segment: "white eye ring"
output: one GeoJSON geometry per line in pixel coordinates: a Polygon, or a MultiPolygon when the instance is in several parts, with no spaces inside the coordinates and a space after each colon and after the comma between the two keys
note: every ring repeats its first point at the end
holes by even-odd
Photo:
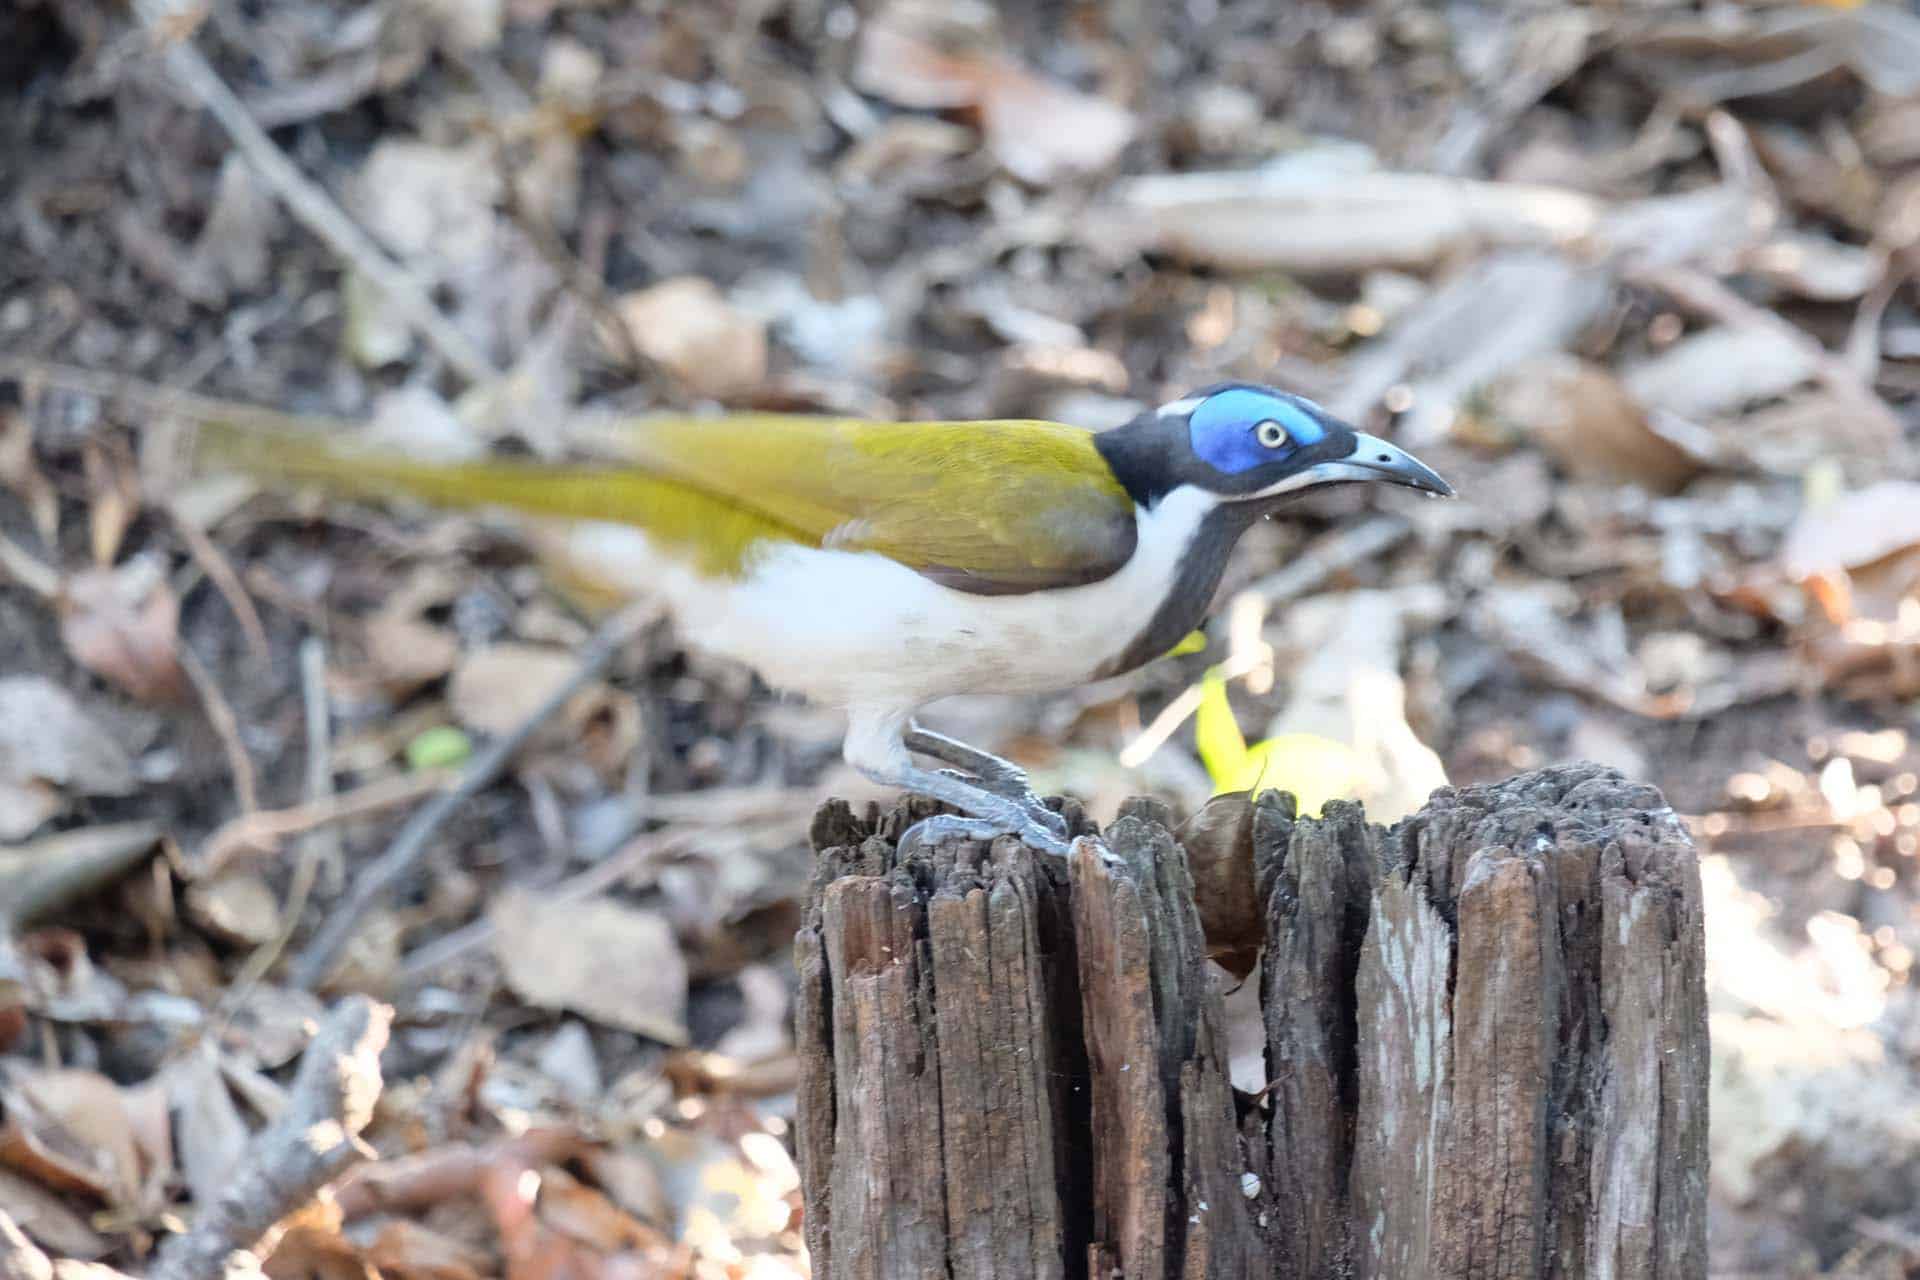
{"type": "Polygon", "coordinates": [[[1263,420],[1255,426],[1255,437],[1261,445],[1270,449],[1278,449],[1290,443],[1290,437],[1282,425],[1272,420],[1263,420]]]}

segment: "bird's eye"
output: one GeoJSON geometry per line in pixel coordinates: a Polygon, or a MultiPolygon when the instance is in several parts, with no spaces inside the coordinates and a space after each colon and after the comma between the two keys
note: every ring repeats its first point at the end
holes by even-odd
{"type": "Polygon", "coordinates": [[[1272,420],[1264,420],[1257,424],[1255,430],[1256,438],[1261,445],[1270,449],[1277,449],[1287,445],[1291,439],[1282,424],[1272,420]]]}

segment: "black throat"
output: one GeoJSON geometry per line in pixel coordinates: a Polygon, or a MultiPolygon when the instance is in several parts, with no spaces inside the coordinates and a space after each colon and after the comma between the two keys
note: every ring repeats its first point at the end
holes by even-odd
{"type": "Polygon", "coordinates": [[[1256,502],[1226,502],[1215,508],[1200,523],[1181,557],[1180,568],[1166,596],[1158,602],[1142,629],[1119,655],[1096,672],[1096,679],[1123,673],[1163,656],[1203,620],[1217,590],[1233,547],[1266,507],[1256,502]]]}

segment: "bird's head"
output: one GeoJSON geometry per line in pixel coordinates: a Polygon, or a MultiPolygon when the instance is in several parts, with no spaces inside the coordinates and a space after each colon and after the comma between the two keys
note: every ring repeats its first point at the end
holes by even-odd
{"type": "Polygon", "coordinates": [[[1138,501],[1148,505],[1185,485],[1214,495],[1224,502],[1257,504],[1328,485],[1368,481],[1388,483],[1439,496],[1452,496],[1454,490],[1438,474],[1399,447],[1349,426],[1305,398],[1255,383],[1222,384],[1142,414],[1126,426],[1096,438],[1117,475],[1138,501]]]}

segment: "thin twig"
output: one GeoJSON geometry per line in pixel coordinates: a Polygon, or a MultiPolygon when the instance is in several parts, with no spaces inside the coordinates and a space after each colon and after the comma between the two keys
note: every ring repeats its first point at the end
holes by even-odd
{"type": "Polygon", "coordinates": [[[167,503],[165,509],[186,545],[191,556],[226,601],[234,614],[255,661],[264,667],[270,662],[270,649],[260,616],[232,564],[199,526],[182,515],[172,503],[167,503]]]}
{"type": "Polygon", "coordinates": [[[1355,526],[1328,533],[1291,558],[1286,567],[1253,582],[1244,591],[1260,596],[1268,610],[1313,591],[1342,571],[1376,558],[1412,533],[1412,524],[1400,515],[1377,515],[1355,526]]]}
{"type": "Polygon", "coordinates": [[[242,816],[258,812],[257,777],[255,767],[241,739],[238,720],[218,681],[190,648],[183,643],[177,649],[178,662],[193,685],[208,719],[220,741],[232,772],[237,802],[242,816]]]}
{"type": "Polygon", "coordinates": [[[48,566],[4,535],[0,533],[0,576],[9,576],[21,586],[44,600],[56,598],[61,590],[61,577],[58,571],[48,566]]]}
{"type": "MultiPolygon", "coordinates": [[[[326,650],[324,641],[316,634],[304,639],[299,654],[306,733],[307,764],[306,802],[311,805],[323,805],[331,802],[336,793],[333,769],[333,743],[330,705],[326,687],[326,650]]],[[[310,856],[329,865],[332,880],[337,881],[341,875],[342,843],[337,829],[329,825],[308,833],[303,839],[302,862],[310,856]]]]}
{"type": "Polygon", "coordinates": [[[425,1151],[399,1156],[354,1170],[337,1188],[336,1201],[343,1218],[349,1221],[375,1212],[403,1212],[425,1208],[473,1193],[484,1170],[505,1163],[549,1164],[562,1162],[589,1146],[586,1136],[571,1125],[535,1128],[482,1145],[460,1143],[444,1144],[425,1151]]]}
{"type": "Polygon", "coordinates": [[[264,810],[234,818],[215,832],[190,865],[192,879],[212,877],[242,853],[272,851],[282,839],[411,802],[448,786],[453,779],[442,771],[425,771],[381,780],[321,802],[279,810],[264,810]]]}
{"type": "Polygon", "coordinates": [[[485,355],[434,305],[420,281],[391,258],[337,204],[325,190],[304,175],[272,141],[186,35],[173,35],[183,16],[175,0],[140,0],[136,9],[163,47],[168,70],[221,124],[238,150],[305,226],[405,312],[426,339],[470,381],[487,385],[501,376],[485,355]]]}
{"type": "MultiPolygon", "coordinates": [[[[1117,759],[1124,768],[1136,768],[1144,764],[1199,708],[1202,697],[1202,686],[1196,683],[1190,686],[1165,706],[1150,724],[1131,742],[1124,747],[1117,759]]],[[[1263,663],[1271,661],[1271,654],[1248,652],[1230,658],[1218,668],[1221,677],[1228,680],[1239,678],[1263,663]]]]}
{"type": "MultiPolygon", "coordinates": [[[[330,855],[337,860],[340,854],[337,828],[328,825],[305,834],[277,934],[249,955],[222,1001],[222,1024],[229,1020],[282,955],[297,928],[316,881],[320,863],[330,855]]],[[[307,722],[308,768],[308,803],[316,806],[330,801],[334,794],[332,774],[328,763],[331,753],[331,723],[325,691],[325,648],[318,636],[308,636],[300,650],[302,681],[307,722]]]]}
{"type": "Polygon", "coordinates": [[[354,995],[337,1004],[305,1051],[284,1111],[249,1143],[216,1202],[201,1207],[191,1231],[168,1242],[150,1273],[150,1280],[198,1280],[221,1275],[231,1254],[256,1247],[279,1221],[311,1200],[318,1191],[374,1152],[358,1135],[369,1124],[383,1084],[378,1058],[387,1041],[393,1009],[354,995]]]}
{"type": "Polygon", "coordinates": [[[297,987],[312,990],[324,978],[349,939],[426,853],[433,835],[462,806],[493,782],[539,728],[598,676],[639,627],[656,616],[656,608],[649,604],[624,608],[599,628],[572,676],[508,734],[496,740],[464,770],[459,782],[416,813],[378,860],[362,868],[345,902],[338,904],[292,967],[290,981],[297,987]]]}

